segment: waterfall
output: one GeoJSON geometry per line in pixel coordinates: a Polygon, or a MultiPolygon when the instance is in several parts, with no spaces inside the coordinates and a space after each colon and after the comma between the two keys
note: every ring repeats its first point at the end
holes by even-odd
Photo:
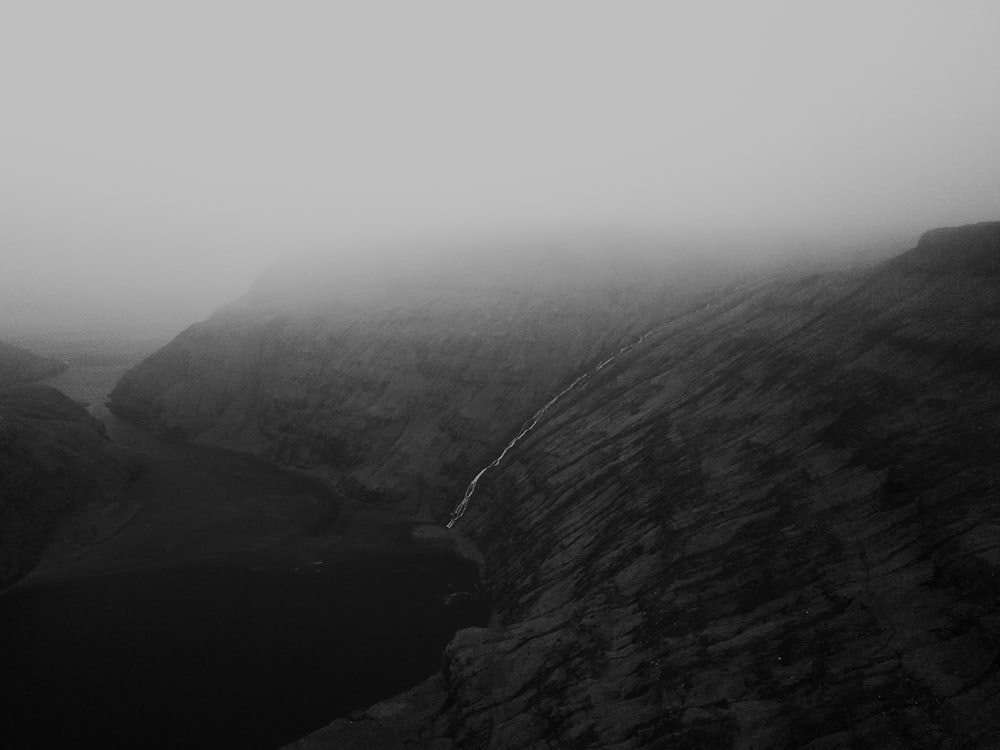
{"type": "Polygon", "coordinates": [[[643,342],[654,330],[650,330],[640,336],[634,341],[622,347],[616,352],[601,362],[594,368],[580,375],[567,386],[548,401],[527,421],[523,425],[519,432],[493,461],[481,469],[474,477],[467,487],[463,497],[452,513],[446,527],[450,529],[464,514],[480,480],[487,471],[499,465],[513,447],[536,426],[549,409],[553,407],[557,402],[583,382],[591,377],[618,358],[643,342]]]}

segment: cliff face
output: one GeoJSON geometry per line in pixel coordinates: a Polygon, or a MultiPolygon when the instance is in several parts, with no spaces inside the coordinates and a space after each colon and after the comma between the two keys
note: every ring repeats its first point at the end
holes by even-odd
{"type": "Polygon", "coordinates": [[[459,528],[482,546],[497,612],[496,627],[461,631],[449,646],[441,674],[409,693],[375,707],[359,722],[336,722],[296,747],[597,747],[993,747],[1000,739],[1000,400],[1000,222],[930,233],[908,254],[866,272],[778,281],[734,292],[668,323],[564,400],[482,484],[459,528]]]}
{"type": "Polygon", "coordinates": [[[189,440],[247,451],[324,476],[350,494],[395,507],[415,516],[445,518],[459,498],[466,482],[543,402],[580,368],[641,330],[664,305],[674,304],[686,294],[675,289],[666,297],[662,285],[625,278],[613,284],[578,276],[568,280],[525,283],[521,278],[500,286],[480,287],[467,275],[448,283],[398,281],[362,294],[348,287],[330,293],[282,278],[262,281],[245,299],[188,330],[126,375],[111,394],[111,410],[153,430],[189,440]]]}

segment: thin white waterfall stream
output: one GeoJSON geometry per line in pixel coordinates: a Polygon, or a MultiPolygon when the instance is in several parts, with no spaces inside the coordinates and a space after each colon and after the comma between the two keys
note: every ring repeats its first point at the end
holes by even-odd
{"type": "Polygon", "coordinates": [[[549,409],[567,394],[574,390],[579,384],[601,370],[620,356],[626,353],[638,345],[656,329],[652,329],[643,334],[634,341],[622,347],[615,353],[601,362],[594,368],[580,375],[566,387],[547,402],[523,425],[519,433],[513,438],[496,458],[477,473],[467,487],[463,497],[452,513],[446,527],[450,529],[464,514],[476,490],[479,481],[487,471],[499,465],[511,449],[536,426],[549,409]]]}

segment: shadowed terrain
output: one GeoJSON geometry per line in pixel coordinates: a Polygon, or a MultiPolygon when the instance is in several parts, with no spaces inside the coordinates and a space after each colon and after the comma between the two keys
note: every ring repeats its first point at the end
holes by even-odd
{"type": "Polygon", "coordinates": [[[18,347],[0,343],[0,589],[21,577],[34,566],[60,520],[72,513],[112,508],[122,490],[132,481],[137,469],[108,439],[103,425],[88,414],[85,408],[53,388],[28,382],[57,374],[66,367],[63,363],[41,357],[18,347]]]}
{"type": "MultiPolygon", "coordinates": [[[[448,554],[448,545],[422,534],[411,520],[332,492],[321,482],[244,454],[156,439],[92,404],[90,412],[52,387],[19,384],[0,391],[0,541],[4,590],[0,595],[0,735],[11,748],[134,747],[272,748],[423,678],[438,666],[442,649],[457,628],[486,622],[487,604],[477,593],[475,564],[448,554]]],[[[108,393],[103,363],[97,371],[67,372],[78,394],[108,393]]]]}
{"type": "Polygon", "coordinates": [[[363,723],[335,723],[295,747],[417,746],[422,747],[993,747],[1000,739],[1000,627],[998,577],[1000,541],[1000,223],[929,232],[914,250],[869,271],[781,280],[733,292],[662,325],[645,343],[601,372],[552,413],[483,484],[459,527],[482,545],[498,615],[492,628],[462,630],[449,645],[441,674],[405,695],[374,708],[363,723]]]}
{"type": "Polygon", "coordinates": [[[265,283],[240,302],[187,331],[124,378],[112,397],[116,412],[162,433],[243,450],[314,473],[347,493],[416,517],[445,519],[469,480],[503,448],[527,418],[583,371],[592,373],[552,407],[483,480],[454,531],[425,535],[444,545],[450,536],[478,544],[495,612],[489,627],[461,630],[445,650],[441,672],[410,691],[303,739],[296,747],[840,747],[991,747],[1000,739],[994,708],[1000,692],[998,605],[1000,446],[1000,222],[927,232],[913,250],[866,270],[792,275],[743,283],[692,304],[692,295],[670,299],[654,284],[637,294],[579,284],[533,288],[422,290],[420,283],[366,295],[288,301],[265,283]],[[623,342],[647,332],[643,342],[597,369],[623,342]]]}

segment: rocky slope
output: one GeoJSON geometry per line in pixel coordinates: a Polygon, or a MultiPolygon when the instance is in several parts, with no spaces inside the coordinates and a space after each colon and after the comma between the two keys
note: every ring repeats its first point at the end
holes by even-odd
{"type": "Polygon", "coordinates": [[[446,650],[441,673],[408,693],[303,739],[296,747],[556,748],[725,747],[988,748],[1000,743],[1000,398],[1000,222],[926,233],[914,250],[864,273],[820,275],[741,289],[672,320],[561,403],[482,484],[458,530],[478,541],[485,555],[497,614],[493,628],[462,630],[446,650]]]}
{"type": "Polygon", "coordinates": [[[442,264],[429,279],[412,267],[373,278],[320,273],[311,268],[275,271],[263,278],[245,298],[186,331],[123,378],[111,395],[111,410],[153,431],[192,441],[246,451],[323,476],[348,494],[398,509],[414,517],[445,519],[470,476],[554,390],[609,348],[633,336],[664,308],[690,298],[693,291],[678,279],[651,280],[646,268],[618,262],[611,265],[538,267],[510,261],[487,269],[442,264]]]}
{"type": "Polygon", "coordinates": [[[21,347],[0,341],[0,385],[6,385],[29,382],[42,379],[59,373],[66,369],[66,364],[58,361],[41,356],[21,347]]]}
{"type": "MultiPolygon", "coordinates": [[[[108,439],[103,425],[89,415],[84,408],[54,388],[21,383],[0,382],[0,589],[10,584],[34,568],[58,523],[74,512],[110,504],[134,477],[137,468],[108,439]]],[[[51,367],[36,367],[30,370],[40,377],[50,373],[51,367]]],[[[25,373],[19,364],[4,371],[25,373]]],[[[31,356],[42,363],[50,361],[31,356]]],[[[26,359],[18,354],[18,362],[26,359]]]]}

